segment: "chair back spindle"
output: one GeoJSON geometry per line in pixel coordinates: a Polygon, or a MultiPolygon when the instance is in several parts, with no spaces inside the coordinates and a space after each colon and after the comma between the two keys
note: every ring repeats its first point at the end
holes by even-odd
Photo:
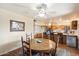
{"type": "Polygon", "coordinates": [[[30,55],[32,55],[31,50],[31,40],[32,39],[28,38],[29,41],[28,42],[23,40],[23,37],[21,36],[22,45],[23,55],[26,55],[24,54],[32,56],[30,55]]]}

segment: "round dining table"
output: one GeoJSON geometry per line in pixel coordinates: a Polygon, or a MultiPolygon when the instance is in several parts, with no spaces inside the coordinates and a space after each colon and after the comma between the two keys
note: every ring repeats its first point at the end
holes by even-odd
{"type": "Polygon", "coordinates": [[[49,39],[39,38],[35,38],[31,40],[31,50],[40,51],[46,51],[51,49],[55,49],[55,42],[49,39]]]}

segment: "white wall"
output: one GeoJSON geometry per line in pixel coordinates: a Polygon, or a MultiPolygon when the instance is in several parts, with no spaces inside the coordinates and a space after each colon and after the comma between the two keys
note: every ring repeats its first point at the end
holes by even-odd
{"type": "Polygon", "coordinates": [[[21,47],[21,39],[20,41],[21,36],[24,36],[24,38],[26,33],[31,33],[33,30],[33,23],[31,18],[28,18],[24,16],[17,14],[13,12],[8,11],[1,9],[0,10],[0,55],[12,50],[17,48],[21,47]],[[25,22],[25,31],[14,32],[10,32],[10,20],[15,20],[25,22]]]}

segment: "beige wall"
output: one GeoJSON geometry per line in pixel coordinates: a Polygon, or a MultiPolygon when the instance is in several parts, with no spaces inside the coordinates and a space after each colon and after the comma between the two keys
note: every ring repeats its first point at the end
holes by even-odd
{"type": "Polygon", "coordinates": [[[12,50],[20,47],[21,46],[21,42],[20,37],[23,36],[25,37],[26,32],[27,33],[31,33],[33,30],[33,23],[31,18],[28,18],[24,16],[17,14],[13,12],[5,11],[7,10],[0,9],[0,55],[12,50]],[[14,32],[10,32],[10,20],[15,20],[25,22],[25,31],[14,32]]]}

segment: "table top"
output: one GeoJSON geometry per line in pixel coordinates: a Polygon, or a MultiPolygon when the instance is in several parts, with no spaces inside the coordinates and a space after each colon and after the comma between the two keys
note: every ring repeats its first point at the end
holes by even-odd
{"type": "Polygon", "coordinates": [[[55,48],[55,42],[51,41],[53,40],[39,38],[34,38],[36,39],[32,39],[31,42],[31,49],[34,50],[40,51],[49,50],[53,48],[54,50],[55,48]]]}

